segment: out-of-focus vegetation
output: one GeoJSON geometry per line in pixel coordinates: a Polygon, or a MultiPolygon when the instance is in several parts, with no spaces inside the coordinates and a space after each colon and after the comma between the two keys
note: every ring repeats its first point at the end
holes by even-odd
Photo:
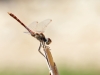
{"type": "MultiPolygon", "coordinates": [[[[88,70],[90,69],[86,70],[87,69],[83,70],[77,69],[78,70],[73,70],[64,68],[60,68],[59,71],[59,75],[100,75],[100,71],[94,70],[88,70]]],[[[7,70],[5,70],[1,72],[0,71],[0,75],[49,75],[48,71],[46,70],[47,71],[43,70],[41,73],[39,70],[35,71],[33,69],[33,72],[17,71],[13,71],[9,70],[11,71],[7,70]]]]}

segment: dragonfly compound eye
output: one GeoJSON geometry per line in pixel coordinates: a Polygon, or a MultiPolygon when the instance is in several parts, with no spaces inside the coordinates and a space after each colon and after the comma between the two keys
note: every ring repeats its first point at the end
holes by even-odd
{"type": "Polygon", "coordinates": [[[52,42],[50,38],[47,38],[47,40],[46,44],[48,45],[52,42]]]}

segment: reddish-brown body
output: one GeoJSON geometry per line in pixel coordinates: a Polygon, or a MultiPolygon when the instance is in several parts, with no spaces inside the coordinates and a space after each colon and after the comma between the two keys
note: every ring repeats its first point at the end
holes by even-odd
{"type": "Polygon", "coordinates": [[[15,19],[23,26],[28,30],[31,35],[32,36],[36,38],[36,39],[40,41],[40,45],[39,49],[38,49],[40,53],[44,56],[42,52],[40,51],[41,45],[44,47],[46,42],[47,46],[48,45],[52,42],[50,38],[45,38],[44,34],[42,33],[36,33],[34,32],[30,29],[22,22],[13,14],[12,13],[8,13],[9,15],[15,19]]]}

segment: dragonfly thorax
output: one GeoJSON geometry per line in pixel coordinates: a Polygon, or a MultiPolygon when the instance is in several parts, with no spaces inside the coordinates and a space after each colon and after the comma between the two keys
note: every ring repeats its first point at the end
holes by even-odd
{"type": "Polygon", "coordinates": [[[41,42],[46,42],[47,41],[45,37],[42,33],[36,33],[34,37],[41,42]]]}
{"type": "Polygon", "coordinates": [[[45,42],[48,46],[51,42],[51,39],[49,38],[45,38],[44,34],[40,33],[36,33],[34,37],[41,42],[45,42]]]}

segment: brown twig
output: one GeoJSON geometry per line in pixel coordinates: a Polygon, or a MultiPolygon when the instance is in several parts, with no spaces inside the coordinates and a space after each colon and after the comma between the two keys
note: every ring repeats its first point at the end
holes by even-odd
{"type": "Polygon", "coordinates": [[[50,51],[50,48],[47,46],[45,46],[44,50],[46,58],[47,63],[50,73],[50,75],[59,75],[58,72],[56,65],[53,59],[52,55],[50,51]]]}

